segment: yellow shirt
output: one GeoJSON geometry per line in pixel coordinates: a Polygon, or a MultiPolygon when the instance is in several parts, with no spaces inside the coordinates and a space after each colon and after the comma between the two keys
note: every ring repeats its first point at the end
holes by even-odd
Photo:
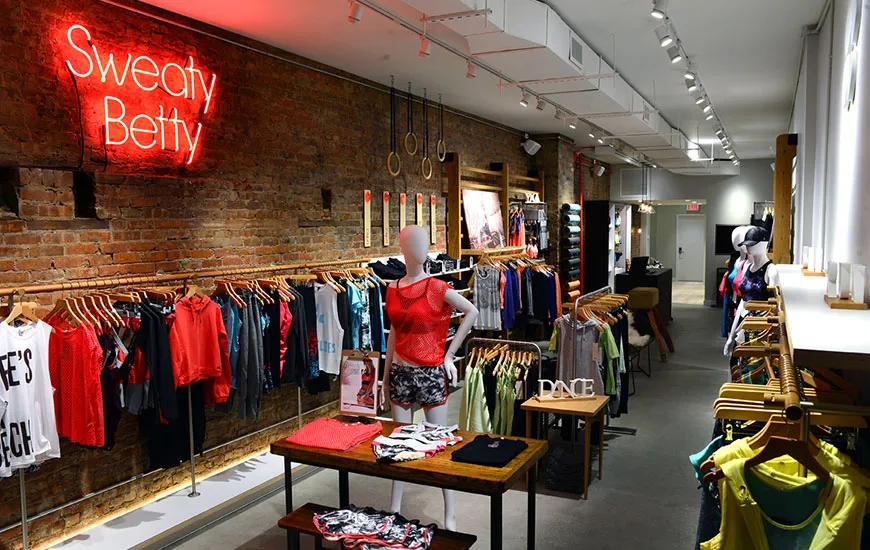
{"type": "MultiPolygon", "coordinates": [[[[761,510],[748,490],[744,472],[745,458],[737,458],[726,462],[720,466],[726,477],[719,482],[722,521],[719,533],[712,539],[700,545],[701,550],[771,550],[766,537],[761,510]]],[[[821,515],[808,550],[859,550],[863,517],[866,500],[864,492],[842,477],[832,474],[816,512],[800,525],[792,527],[797,530],[809,525],[813,519],[821,515]]],[[[759,480],[774,487],[778,484],[788,483],[793,487],[810,482],[808,478],[796,478],[781,473],[774,479],[764,473],[773,467],[763,465],[753,470],[759,480]]]]}

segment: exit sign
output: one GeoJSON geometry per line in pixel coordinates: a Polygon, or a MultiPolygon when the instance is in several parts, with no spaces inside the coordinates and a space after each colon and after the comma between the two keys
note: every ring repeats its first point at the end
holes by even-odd
{"type": "Polygon", "coordinates": [[[687,203],[686,207],[688,212],[695,212],[699,211],[699,204],[696,202],[690,202],[692,203],[687,203]]]}

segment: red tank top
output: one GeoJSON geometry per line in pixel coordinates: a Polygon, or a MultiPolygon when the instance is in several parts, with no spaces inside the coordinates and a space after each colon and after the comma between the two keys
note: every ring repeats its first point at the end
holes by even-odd
{"type": "Polygon", "coordinates": [[[447,334],[453,309],[452,305],[445,301],[445,295],[450,286],[441,280],[430,277],[403,287],[388,286],[386,297],[386,310],[390,323],[391,334],[395,334],[395,352],[403,359],[417,366],[439,366],[443,364],[447,334]]]}

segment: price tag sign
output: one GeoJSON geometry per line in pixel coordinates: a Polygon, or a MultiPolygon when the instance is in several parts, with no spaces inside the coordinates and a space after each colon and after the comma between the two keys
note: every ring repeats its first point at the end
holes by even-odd
{"type": "Polygon", "coordinates": [[[385,191],[383,194],[383,246],[388,247],[390,243],[390,211],[389,207],[390,201],[390,193],[385,191]]]}
{"type": "Polygon", "coordinates": [[[364,190],[364,247],[371,247],[371,190],[364,190]]]}
{"type": "Polygon", "coordinates": [[[430,244],[436,244],[437,225],[436,218],[436,196],[431,194],[430,199],[430,244]]]}
{"type": "Polygon", "coordinates": [[[420,193],[416,193],[416,224],[422,226],[423,220],[423,195],[420,193]]]}
{"type": "Polygon", "coordinates": [[[406,225],[406,205],[407,195],[404,193],[400,193],[400,231],[404,229],[406,225]]]}

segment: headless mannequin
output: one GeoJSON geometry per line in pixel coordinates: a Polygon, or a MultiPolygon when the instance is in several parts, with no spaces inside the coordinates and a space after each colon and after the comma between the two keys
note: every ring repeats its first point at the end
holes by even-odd
{"type": "MultiPolygon", "coordinates": [[[[755,273],[770,261],[767,254],[768,246],[768,241],[761,241],[751,246],[742,248],[747,248],[748,258],[746,272],[755,273]]],[[[742,333],[739,334],[742,321],[746,313],[745,306],[745,301],[741,299],[737,309],[730,333],[724,347],[724,356],[730,356],[739,340],[742,333]]],[[[765,274],[765,282],[769,287],[778,283],[778,273],[775,265],[772,264],[767,267],[765,274]]]]}
{"type": "MultiPolygon", "coordinates": [[[[429,237],[423,226],[411,225],[402,230],[400,237],[400,247],[403,253],[407,271],[406,277],[390,284],[396,287],[404,287],[430,277],[423,272],[423,266],[428,256],[429,237]]],[[[444,357],[444,365],[451,384],[455,384],[458,377],[454,362],[455,354],[472,328],[478,313],[477,308],[453,289],[448,289],[445,295],[444,300],[465,315],[444,357]]],[[[385,358],[385,371],[381,395],[381,406],[386,409],[392,407],[392,416],[395,421],[407,423],[413,422],[413,406],[402,406],[390,403],[390,370],[394,361],[405,365],[416,366],[395,353],[396,343],[395,332],[391,331],[388,337],[385,358]]],[[[452,532],[456,527],[454,508],[454,491],[444,489],[444,527],[452,532]]],[[[446,402],[442,405],[423,409],[426,421],[434,424],[447,425],[448,406],[446,402]]],[[[394,481],[392,485],[391,512],[400,513],[405,482],[394,481]]]]}
{"type": "MultiPolygon", "coordinates": [[[[735,261],[736,272],[745,272],[749,265],[748,258],[748,253],[745,246],[739,246],[745,239],[746,234],[751,226],[739,226],[732,231],[731,239],[733,247],[741,256],[735,261]]],[[[740,298],[736,292],[732,292],[732,301],[736,304],[739,302],[740,298]]]]}

